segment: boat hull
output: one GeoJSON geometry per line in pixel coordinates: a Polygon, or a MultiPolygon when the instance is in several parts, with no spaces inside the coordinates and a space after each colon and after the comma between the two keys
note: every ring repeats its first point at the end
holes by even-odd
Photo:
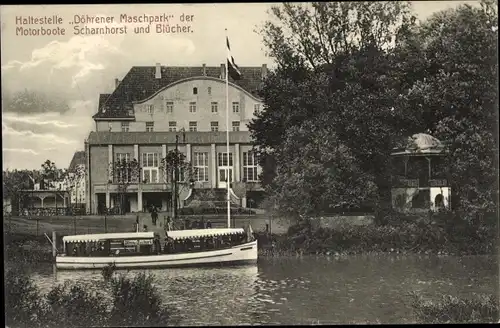
{"type": "Polygon", "coordinates": [[[225,249],[210,251],[187,253],[138,256],[98,257],[83,257],[61,256],[56,256],[56,269],[68,270],[101,269],[110,265],[114,264],[117,269],[157,268],[174,267],[220,266],[225,265],[234,265],[255,264],[258,258],[257,245],[257,240],[251,242],[225,249]]]}

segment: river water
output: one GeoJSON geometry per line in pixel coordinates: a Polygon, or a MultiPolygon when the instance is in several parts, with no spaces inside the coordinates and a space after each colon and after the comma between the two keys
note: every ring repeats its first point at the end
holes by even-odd
{"type": "MultiPolygon", "coordinates": [[[[159,269],[146,271],[155,275],[157,285],[165,301],[178,309],[182,325],[290,324],[415,323],[410,303],[409,292],[418,292],[430,299],[437,299],[443,294],[471,297],[475,293],[499,293],[498,265],[494,259],[482,256],[456,257],[383,255],[379,256],[351,256],[343,258],[316,257],[260,259],[257,266],[197,269],[159,269]]],[[[93,282],[103,279],[99,271],[64,271],[56,272],[51,267],[38,269],[31,275],[44,292],[56,284],[69,280],[81,280],[93,282]]],[[[135,275],[138,271],[121,271],[117,274],[135,275]]]]}

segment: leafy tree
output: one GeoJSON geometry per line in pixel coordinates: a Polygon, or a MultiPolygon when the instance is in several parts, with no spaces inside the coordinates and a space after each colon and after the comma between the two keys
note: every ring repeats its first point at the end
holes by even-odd
{"type": "MultiPolygon", "coordinates": [[[[379,205],[387,206],[390,194],[388,156],[404,129],[395,126],[408,126],[413,121],[394,109],[398,107],[401,85],[390,78],[394,70],[394,48],[400,38],[409,33],[415,21],[410,12],[409,4],[404,2],[355,2],[341,3],[286,4],[273,7],[272,11],[278,22],[268,21],[261,32],[270,55],[276,59],[279,67],[266,79],[262,94],[266,106],[248,126],[264,160],[263,185],[269,185],[277,172],[272,164],[280,163],[286,159],[282,158],[285,153],[296,154],[297,148],[293,142],[286,143],[286,133],[294,128],[315,133],[328,121],[325,134],[335,134],[339,144],[346,145],[355,166],[371,176],[377,187],[379,205]]],[[[336,171],[332,178],[340,180],[349,178],[351,171],[336,171]]],[[[317,181],[316,188],[330,190],[324,184],[327,179],[317,181]]],[[[328,199],[338,204],[343,204],[342,198],[328,199]]],[[[303,189],[298,180],[294,189],[303,189]]],[[[267,190],[274,192],[272,186],[267,190]]]]}
{"type": "Polygon", "coordinates": [[[276,154],[280,159],[276,170],[277,174],[270,186],[273,191],[271,199],[278,207],[278,212],[292,218],[297,218],[301,216],[322,215],[334,212],[361,208],[374,199],[375,189],[372,176],[361,171],[349,149],[340,143],[339,139],[327,126],[314,129],[315,133],[311,134],[312,123],[308,122],[299,128],[293,128],[288,132],[283,145],[283,151],[277,150],[276,154]],[[296,150],[293,154],[289,151],[293,146],[296,150]]]}
{"type": "Polygon", "coordinates": [[[82,187],[82,182],[85,177],[85,167],[82,165],[76,165],[74,168],[69,171],[68,170],[65,174],[65,178],[67,182],[69,191],[71,191],[75,190],[75,199],[77,207],[78,205],[79,199],[78,194],[79,188],[82,187]]]}
{"type": "Polygon", "coordinates": [[[13,214],[18,214],[21,209],[22,204],[24,204],[26,199],[27,199],[26,194],[24,191],[30,189],[30,182],[29,171],[25,170],[15,170],[11,171],[7,170],[8,171],[3,171],[3,199],[9,199],[10,203],[3,205],[3,209],[4,213],[8,211],[8,207],[10,207],[13,214]]]}
{"type": "Polygon", "coordinates": [[[497,178],[496,159],[498,152],[497,136],[498,112],[498,73],[498,17],[496,1],[482,1],[480,7],[465,5],[437,13],[422,24],[413,39],[420,40],[420,54],[425,65],[425,76],[417,81],[409,91],[409,100],[406,104],[408,111],[421,111],[422,127],[446,143],[448,147],[447,166],[449,170],[452,191],[455,195],[452,204],[466,217],[473,219],[496,210],[497,187],[495,182],[497,178]]]}
{"type": "Polygon", "coordinates": [[[175,193],[174,182],[177,182],[177,198],[177,204],[174,205],[174,199],[171,199],[172,208],[179,208],[179,195],[187,188],[191,188],[195,180],[195,176],[196,172],[189,161],[187,161],[186,156],[178,150],[174,149],[167,152],[166,156],[161,159],[160,168],[162,172],[163,181],[167,184],[170,183],[172,192],[175,193]]]}
{"type": "Polygon", "coordinates": [[[120,201],[119,209],[121,214],[125,214],[125,198],[128,190],[131,184],[135,184],[140,183],[141,172],[141,168],[139,162],[135,159],[127,160],[126,158],[121,160],[117,160],[110,164],[110,174],[112,178],[108,183],[113,183],[117,185],[120,201]]]}

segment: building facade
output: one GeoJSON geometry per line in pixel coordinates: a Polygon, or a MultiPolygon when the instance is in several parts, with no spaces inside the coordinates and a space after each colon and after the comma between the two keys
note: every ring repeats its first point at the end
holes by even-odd
{"type": "Polygon", "coordinates": [[[429,135],[420,133],[412,136],[404,148],[396,149],[392,154],[392,166],[393,170],[392,185],[392,203],[395,210],[402,212],[419,212],[436,211],[450,208],[451,192],[447,175],[447,170],[444,159],[445,154],[444,146],[439,140],[429,135]]]}
{"type": "Polygon", "coordinates": [[[173,192],[172,181],[162,161],[174,148],[183,153],[193,169],[188,181],[185,172],[180,172],[178,192],[181,206],[188,206],[193,199],[204,190],[211,190],[224,201],[229,176],[232,204],[246,207],[255,202],[263,192],[257,180],[261,170],[257,163],[247,125],[254,118],[254,113],[262,108],[262,101],[257,95],[267,71],[267,67],[241,67],[243,78],[237,81],[229,80],[228,98],[229,108],[229,124],[226,123],[226,95],[225,66],[215,67],[169,67],[158,65],[149,67],[133,67],[121,81],[115,80],[115,89],[112,94],[100,94],[98,112],[93,116],[96,130],[91,132],[85,144],[87,174],[86,175],[87,211],[98,213],[104,208],[112,208],[124,200],[127,213],[145,211],[151,204],[169,212],[173,192]],[[116,170],[112,169],[117,162],[134,160],[138,161],[140,170],[138,179],[124,183],[117,180],[116,170]],[[229,157],[226,151],[226,133],[229,129],[229,157]]]}
{"type": "Polygon", "coordinates": [[[84,207],[86,203],[86,179],[85,175],[86,169],[86,155],[85,151],[76,151],[72,159],[68,168],[68,174],[65,182],[66,188],[70,194],[70,200],[71,204],[80,207],[84,207]]]}

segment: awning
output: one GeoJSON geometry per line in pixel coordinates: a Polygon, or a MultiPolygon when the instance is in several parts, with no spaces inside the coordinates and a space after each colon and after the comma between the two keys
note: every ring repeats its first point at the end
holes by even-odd
{"type": "Polygon", "coordinates": [[[95,234],[77,235],[67,236],[63,237],[63,242],[66,243],[89,242],[95,242],[107,240],[118,239],[128,240],[149,239],[153,239],[155,235],[154,232],[134,232],[132,233],[113,233],[95,234]]]}
{"type": "Polygon", "coordinates": [[[221,228],[219,229],[207,229],[185,230],[176,230],[167,232],[167,237],[171,238],[175,240],[193,238],[209,237],[216,236],[231,235],[240,234],[244,234],[244,228],[221,228]]]}

